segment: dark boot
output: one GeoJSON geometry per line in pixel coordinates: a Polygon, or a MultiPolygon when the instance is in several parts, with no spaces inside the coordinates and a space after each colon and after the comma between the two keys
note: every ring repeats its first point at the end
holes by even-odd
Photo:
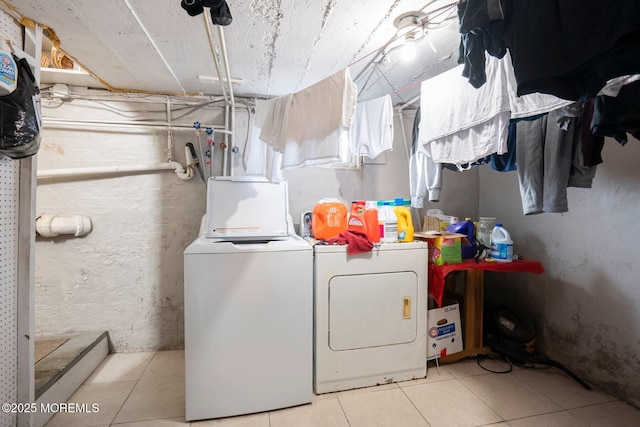
{"type": "Polygon", "coordinates": [[[181,7],[191,16],[195,16],[200,14],[203,13],[204,9],[202,4],[200,0],[182,0],[181,3],[181,7]]]}
{"type": "MultiPolygon", "coordinates": [[[[227,26],[231,24],[233,19],[229,8],[226,1],[222,0],[223,1],[216,1],[220,5],[217,7],[211,7],[210,10],[212,21],[215,25],[227,26]]],[[[209,3],[216,3],[215,0],[209,0],[209,3]]]]}

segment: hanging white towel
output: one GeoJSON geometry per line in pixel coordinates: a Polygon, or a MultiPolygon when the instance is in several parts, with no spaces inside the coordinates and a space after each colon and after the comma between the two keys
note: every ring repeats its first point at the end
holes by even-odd
{"type": "Polygon", "coordinates": [[[476,90],[462,75],[461,65],[422,83],[421,92],[421,118],[419,136],[425,151],[436,163],[464,164],[473,162],[494,153],[503,154],[507,151],[506,142],[510,111],[510,104],[507,89],[507,76],[498,59],[486,54],[486,65],[487,83],[476,90]]]}
{"type": "Polygon", "coordinates": [[[260,138],[279,152],[283,153],[282,160],[282,168],[289,168],[330,163],[341,159],[341,151],[348,143],[348,129],[352,123],[356,108],[357,92],[355,84],[352,82],[348,68],[346,68],[304,90],[277,99],[271,111],[267,116],[260,138]]]}
{"type": "Polygon", "coordinates": [[[393,109],[392,100],[390,94],[385,96],[370,100],[357,103],[355,119],[350,129],[351,145],[351,152],[356,156],[366,156],[373,159],[385,152],[392,151],[393,147],[393,109]]]}
{"type": "Polygon", "coordinates": [[[260,139],[260,134],[264,125],[265,120],[272,110],[274,106],[276,99],[269,100],[257,100],[256,102],[254,118],[247,144],[244,151],[245,171],[246,175],[264,176],[273,182],[282,181],[282,176],[281,166],[282,158],[282,153],[278,153],[270,146],[260,139]]]}

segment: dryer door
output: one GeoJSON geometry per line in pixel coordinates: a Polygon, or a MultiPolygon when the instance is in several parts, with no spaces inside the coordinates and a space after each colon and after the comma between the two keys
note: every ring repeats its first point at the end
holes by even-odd
{"type": "Polygon", "coordinates": [[[368,274],[333,276],[329,283],[329,347],[334,351],[351,350],[364,348],[408,343],[416,340],[418,331],[416,306],[418,287],[418,278],[414,272],[390,272],[388,273],[368,274]]]}

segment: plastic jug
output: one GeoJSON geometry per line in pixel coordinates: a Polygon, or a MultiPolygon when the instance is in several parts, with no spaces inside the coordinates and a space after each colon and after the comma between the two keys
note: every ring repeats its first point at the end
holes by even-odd
{"type": "Polygon", "coordinates": [[[383,202],[383,205],[380,211],[379,221],[383,222],[383,233],[381,236],[380,241],[383,243],[392,243],[398,241],[398,222],[396,214],[394,213],[390,202],[383,202]]]}
{"type": "Polygon", "coordinates": [[[449,225],[446,229],[447,232],[457,233],[465,235],[470,245],[461,245],[462,259],[469,259],[475,257],[477,250],[477,244],[475,238],[475,228],[473,222],[470,218],[466,218],[465,220],[449,225]]]}
{"type": "Polygon", "coordinates": [[[397,225],[398,241],[403,242],[412,242],[414,239],[414,229],[410,210],[405,205],[405,201],[401,198],[397,198],[395,201],[395,206],[392,208],[397,218],[397,225]]]}
{"type": "Polygon", "coordinates": [[[365,200],[359,200],[357,201],[353,201],[351,207],[351,211],[349,215],[347,226],[347,230],[355,230],[360,231],[364,233],[366,232],[365,221],[365,200]]]}
{"type": "Polygon", "coordinates": [[[16,62],[14,60],[7,42],[0,33],[0,96],[4,96],[10,94],[15,91],[17,85],[18,71],[16,62]]]}
{"type": "Polygon", "coordinates": [[[365,222],[365,232],[370,241],[374,243],[379,243],[381,238],[380,234],[380,230],[378,212],[377,208],[370,208],[365,210],[364,214],[365,222]]]}
{"type": "Polygon", "coordinates": [[[513,262],[513,242],[511,239],[510,235],[501,223],[497,223],[493,229],[491,236],[491,258],[498,262],[513,262]]]}
{"type": "Polygon", "coordinates": [[[497,222],[495,217],[480,217],[479,220],[478,227],[476,231],[476,239],[478,243],[483,245],[488,248],[491,248],[491,234],[497,222]]]}
{"type": "Polygon", "coordinates": [[[312,229],[314,238],[321,240],[327,240],[339,234],[347,229],[347,208],[343,203],[336,199],[323,199],[316,203],[312,212],[312,229]]]}

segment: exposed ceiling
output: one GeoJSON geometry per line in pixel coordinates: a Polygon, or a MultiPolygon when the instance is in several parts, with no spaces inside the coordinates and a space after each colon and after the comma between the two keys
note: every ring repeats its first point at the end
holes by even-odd
{"type": "MultiPolygon", "coordinates": [[[[370,99],[392,92],[395,104],[405,102],[419,94],[419,83],[454,66],[459,42],[455,6],[440,12],[443,6],[456,4],[454,0],[226,0],[234,18],[230,26],[209,26],[208,9],[203,14],[191,17],[181,7],[180,0],[3,0],[21,16],[36,21],[52,30],[59,39],[60,48],[97,78],[105,88],[117,90],[130,90],[177,95],[190,94],[221,95],[210,39],[214,40],[218,57],[222,57],[221,33],[224,37],[231,77],[240,81],[234,87],[234,95],[241,97],[274,97],[301,90],[348,66],[359,89],[359,99],[370,99]],[[421,25],[429,21],[426,35],[416,42],[417,56],[412,62],[401,61],[398,47],[383,55],[384,47],[417,26],[407,24],[408,19],[398,22],[411,11],[417,16],[421,25]],[[446,17],[451,17],[437,28],[430,28],[446,17]]],[[[43,83],[64,79],[44,73],[43,83]]]]}

